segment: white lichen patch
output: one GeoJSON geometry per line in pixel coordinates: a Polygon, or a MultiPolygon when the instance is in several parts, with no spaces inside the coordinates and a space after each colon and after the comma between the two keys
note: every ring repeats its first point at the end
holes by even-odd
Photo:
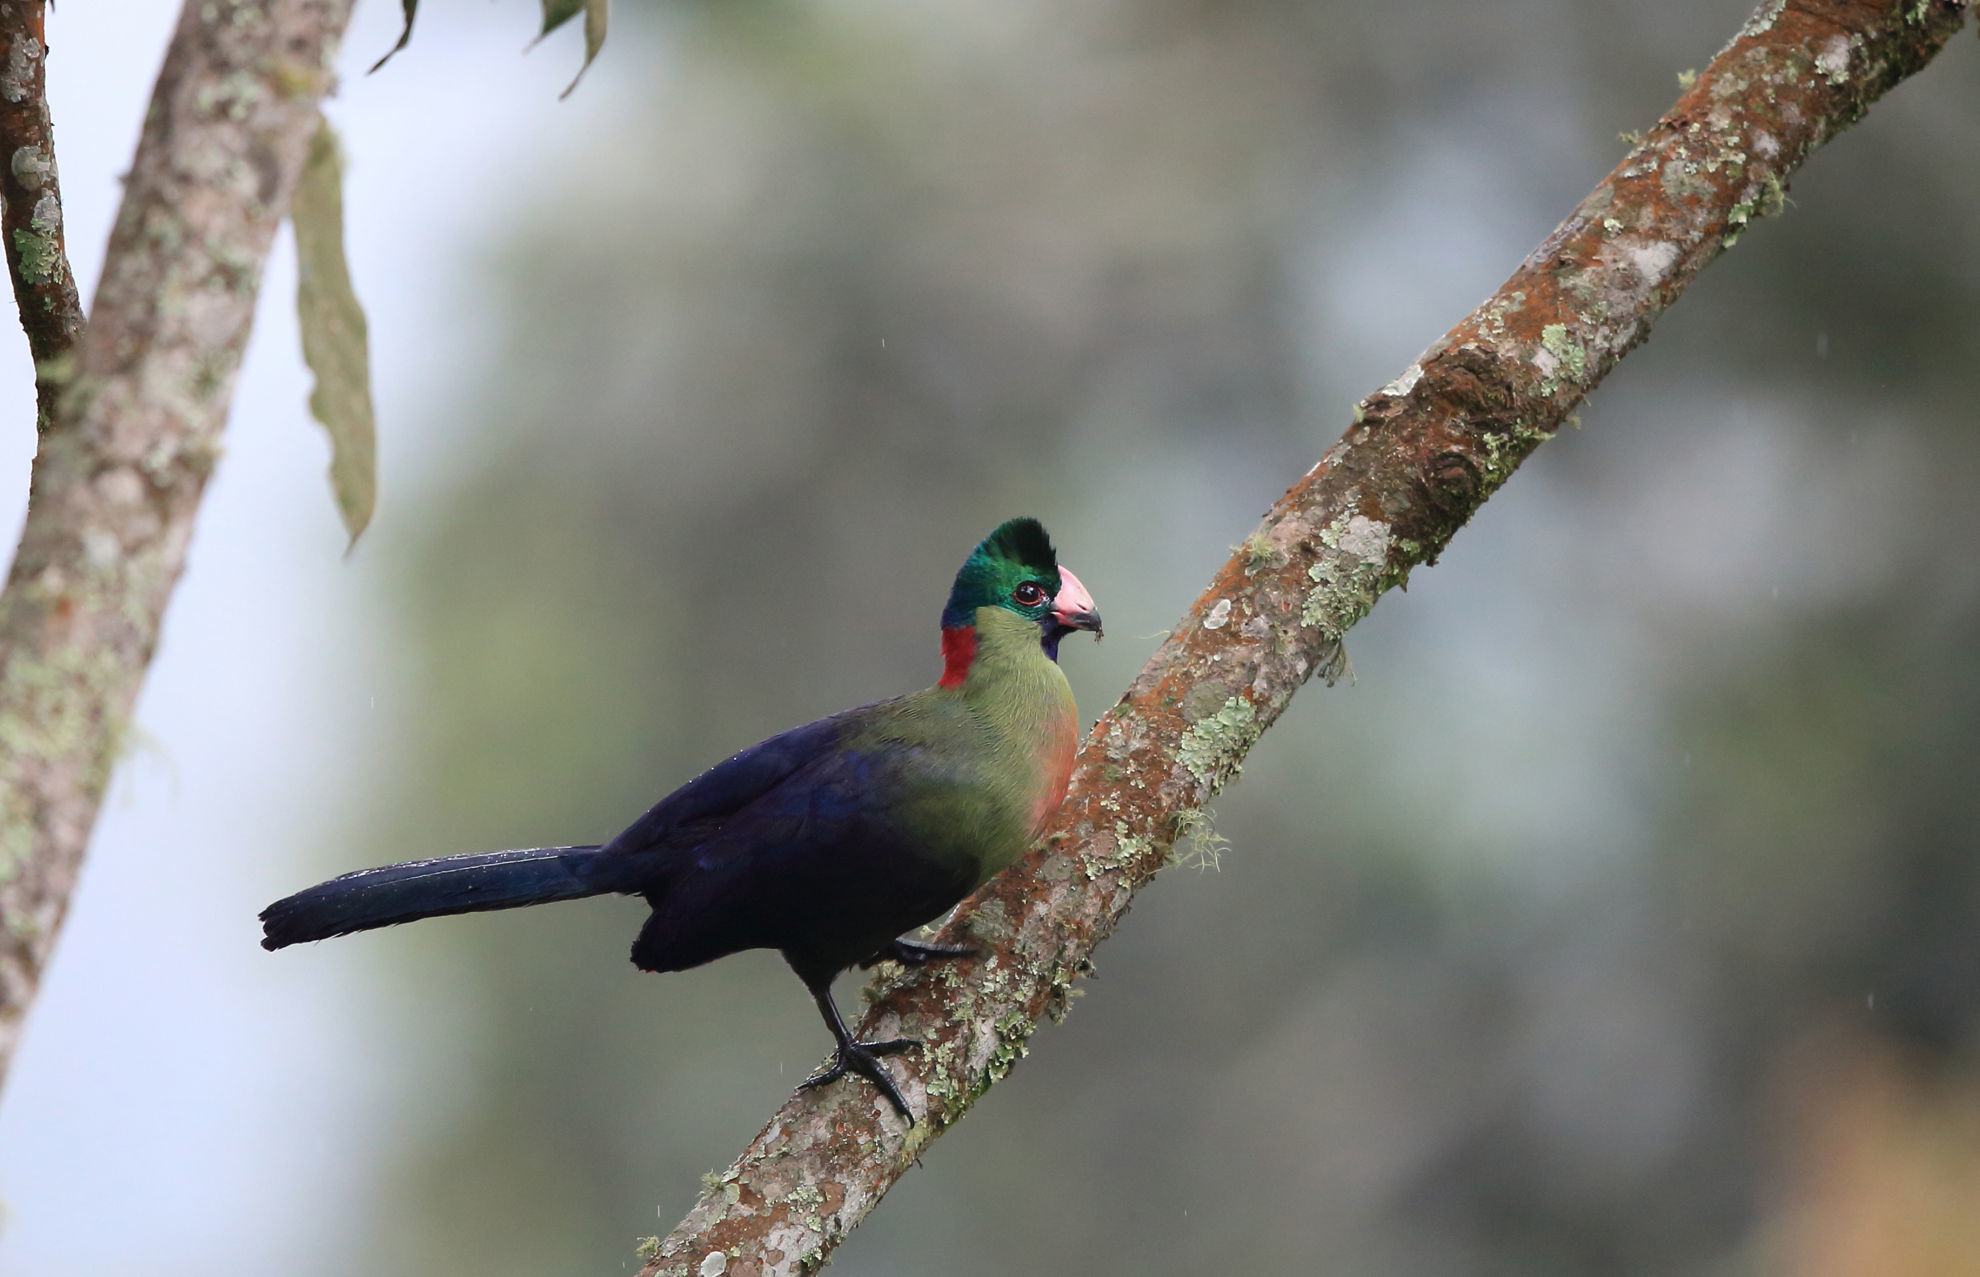
{"type": "Polygon", "coordinates": [[[1742,27],[1734,39],[1761,36],[1771,29],[1785,7],[1786,0],[1768,0],[1742,27]]]}
{"type": "Polygon", "coordinates": [[[1401,374],[1383,387],[1378,393],[1389,397],[1400,398],[1409,394],[1424,373],[1420,363],[1413,363],[1401,374]]]}
{"type": "Polygon", "coordinates": [[[1823,73],[1831,84],[1840,84],[1848,78],[1851,48],[1849,38],[1839,34],[1832,37],[1824,43],[1815,56],[1816,67],[1823,73]]]}
{"type": "Polygon", "coordinates": [[[1708,199],[1712,193],[1711,183],[1698,175],[1699,166],[1696,161],[1683,155],[1665,161],[1660,172],[1660,184],[1667,196],[1674,200],[1694,201],[1708,199]]]}
{"type": "Polygon", "coordinates": [[[1346,528],[1332,543],[1344,554],[1350,554],[1366,562],[1380,562],[1386,560],[1391,530],[1389,524],[1357,514],[1349,518],[1346,528]]]}
{"type": "Polygon", "coordinates": [[[10,102],[18,104],[27,99],[32,91],[32,78],[35,72],[35,61],[41,57],[44,51],[40,41],[31,34],[14,41],[5,70],[0,72],[0,92],[10,102]]]}
{"type": "Polygon", "coordinates": [[[971,1023],[968,1030],[969,1038],[962,1067],[972,1076],[981,1076],[987,1069],[991,1059],[1000,1042],[994,1023],[984,1018],[971,1023]]]}
{"type": "MultiPolygon", "coordinates": [[[[1583,351],[1619,351],[1627,346],[1631,319],[1668,280],[1681,255],[1677,245],[1635,235],[1623,235],[1604,243],[1597,252],[1595,268],[1584,272],[1568,287],[1589,315],[1623,319],[1622,332],[1609,325],[1599,325],[1587,333],[1583,351]]],[[[1533,361],[1544,377],[1553,377],[1559,370],[1562,359],[1543,347],[1533,361]]]]}
{"type": "Polygon", "coordinates": [[[1213,607],[1207,615],[1203,623],[1205,628],[1213,630],[1221,629],[1229,620],[1232,606],[1229,599],[1220,599],[1213,607]]]}
{"type": "Polygon", "coordinates": [[[23,145],[16,149],[10,160],[11,171],[28,191],[39,191],[43,183],[55,173],[55,165],[52,157],[43,153],[36,145],[23,145]]]}
{"type": "Polygon", "coordinates": [[[970,915],[968,925],[969,932],[993,943],[1004,943],[1015,933],[1005,905],[1001,900],[989,899],[983,901],[970,915]]]}
{"type": "MultiPolygon", "coordinates": [[[[1368,611],[1381,591],[1384,576],[1391,571],[1391,553],[1395,543],[1390,524],[1358,514],[1338,516],[1316,535],[1329,553],[1308,569],[1308,577],[1315,583],[1303,602],[1299,622],[1304,626],[1319,626],[1338,636],[1368,611]]],[[[1351,510],[1359,503],[1359,492],[1351,489],[1343,499],[1351,510]]]]}
{"type": "Polygon", "coordinates": [[[87,563],[94,568],[105,569],[122,558],[122,544],[114,532],[104,527],[83,528],[80,537],[87,563]]]}
{"type": "Polygon", "coordinates": [[[1654,289],[1664,281],[1679,255],[1677,245],[1668,242],[1654,241],[1636,241],[1625,246],[1626,259],[1648,289],[1654,289]]]}
{"type": "Polygon", "coordinates": [[[764,1255],[767,1262],[761,1269],[765,1277],[794,1277],[808,1268],[805,1259],[823,1238],[812,1238],[802,1226],[787,1224],[770,1228],[764,1240],[764,1255]]]}

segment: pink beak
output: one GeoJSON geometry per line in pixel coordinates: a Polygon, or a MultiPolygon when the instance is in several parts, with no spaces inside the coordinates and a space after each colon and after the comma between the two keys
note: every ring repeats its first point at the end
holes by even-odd
{"type": "Polygon", "coordinates": [[[1102,623],[1091,594],[1073,572],[1060,566],[1061,587],[1054,600],[1054,620],[1065,628],[1092,631],[1098,638],[1102,633],[1102,623]]]}

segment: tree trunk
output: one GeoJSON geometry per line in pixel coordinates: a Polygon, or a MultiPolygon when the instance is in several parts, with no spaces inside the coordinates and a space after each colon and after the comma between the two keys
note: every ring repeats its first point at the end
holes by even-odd
{"type": "MultiPolygon", "coordinates": [[[[200,498],[214,466],[270,243],[290,205],[351,0],[187,0],[155,87],[88,323],[68,369],[41,369],[64,377],[46,420],[32,472],[29,511],[0,605],[0,1077],[4,1074],[60,926],[123,734],[185,559],[200,498]]],[[[23,308],[36,281],[9,239],[9,260],[23,308]]],[[[8,184],[8,227],[20,219],[8,184]]],[[[0,77],[0,97],[17,88],[0,77]]]]}

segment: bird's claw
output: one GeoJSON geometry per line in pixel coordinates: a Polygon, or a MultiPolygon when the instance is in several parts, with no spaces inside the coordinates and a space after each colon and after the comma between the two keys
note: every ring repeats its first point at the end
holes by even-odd
{"type": "Polygon", "coordinates": [[[932,961],[951,959],[966,959],[980,957],[982,951],[972,946],[949,946],[929,945],[898,939],[893,942],[891,957],[906,966],[920,966],[932,961]]]}
{"type": "Polygon", "coordinates": [[[800,1083],[799,1090],[815,1089],[853,1073],[865,1078],[884,1094],[895,1110],[912,1127],[914,1117],[899,1089],[880,1062],[881,1057],[899,1054],[922,1045],[919,1039],[899,1038],[872,1042],[847,1042],[839,1047],[831,1063],[800,1083]]]}
{"type": "Polygon", "coordinates": [[[908,967],[918,967],[937,960],[977,958],[981,956],[981,950],[971,946],[949,946],[929,945],[897,938],[886,947],[859,964],[862,970],[884,961],[894,961],[908,967]]]}

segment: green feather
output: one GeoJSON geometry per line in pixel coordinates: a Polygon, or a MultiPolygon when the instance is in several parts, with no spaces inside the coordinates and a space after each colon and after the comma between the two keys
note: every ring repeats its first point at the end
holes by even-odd
{"type": "Polygon", "coordinates": [[[1004,522],[979,543],[959,570],[941,620],[944,628],[969,625],[978,607],[1002,606],[1035,620],[1050,608],[1049,598],[1059,592],[1061,581],[1055,551],[1043,526],[1035,518],[1019,517],[1004,522]],[[1021,608],[1011,600],[1012,593],[1027,580],[1040,584],[1048,601],[1030,609],[1021,608]]]}
{"type": "Polygon", "coordinates": [[[915,783],[898,787],[894,796],[894,818],[919,841],[930,857],[966,867],[978,885],[1017,859],[1037,837],[1062,798],[1077,744],[1078,722],[1072,691],[1061,669],[1040,648],[1037,626],[1008,609],[986,606],[975,615],[979,639],[978,655],[960,686],[930,688],[872,706],[847,742],[852,748],[916,758],[915,783]]]}

